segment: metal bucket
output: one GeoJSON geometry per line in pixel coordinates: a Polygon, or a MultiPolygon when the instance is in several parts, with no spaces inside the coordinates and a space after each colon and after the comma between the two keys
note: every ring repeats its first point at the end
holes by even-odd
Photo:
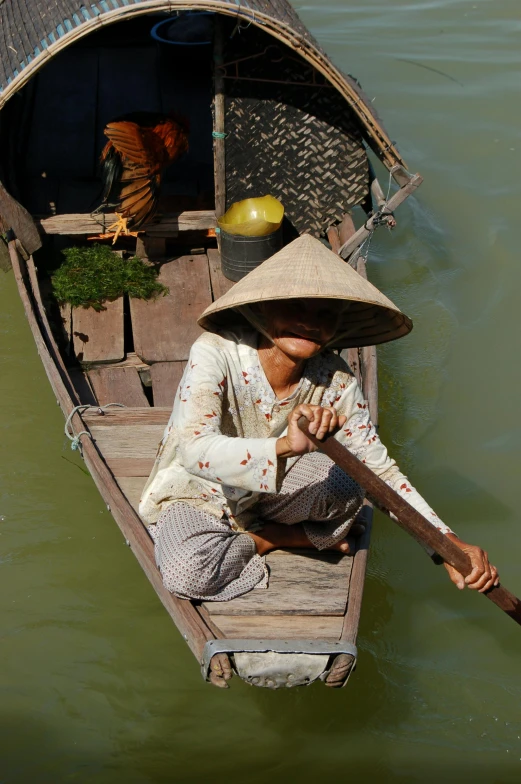
{"type": "Polygon", "coordinates": [[[233,281],[238,281],[283,247],[282,226],[274,232],[265,236],[253,237],[229,234],[221,229],[220,234],[221,241],[220,246],[222,271],[226,278],[233,281]]]}

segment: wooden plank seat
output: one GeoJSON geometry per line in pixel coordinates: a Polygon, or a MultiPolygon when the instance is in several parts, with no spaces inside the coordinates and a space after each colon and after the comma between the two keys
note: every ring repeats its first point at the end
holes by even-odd
{"type": "Polygon", "coordinates": [[[122,408],[108,408],[102,416],[95,410],[87,410],[82,416],[84,422],[88,426],[96,445],[115,477],[140,477],[146,479],[152,469],[158,446],[171,412],[171,407],[159,408],[132,407],[122,408]]]}
{"type": "Polygon", "coordinates": [[[349,581],[352,559],[337,552],[329,551],[304,550],[296,551],[276,550],[266,555],[266,561],[270,574],[268,590],[255,589],[244,595],[226,602],[207,602],[203,605],[219,625],[221,615],[245,616],[262,615],[344,615],[346,609],[347,595],[346,587],[349,581]]]}
{"type": "MultiPolygon", "coordinates": [[[[54,215],[33,215],[36,224],[42,234],[75,235],[94,235],[106,232],[107,228],[117,220],[115,213],[106,214],[76,213],[66,213],[54,215]]],[[[202,231],[215,228],[216,224],[215,211],[211,210],[203,211],[186,211],[164,214],[157,218],[156,222],[142,226],[142,231],[153,237],[168,237],[182,231],[202,231]]]]}
{"type": "MultiPolygon", "coordinates": [[[[250,615],[230,615],[222,614],[215,618],[216,623],[225,637],[239,639],[272,639],[281,640],[296,639],[334,641],[339,640],[342,633],[344,618],[340,615],[323,616],[317,615],[250,615]]],[[[210,603],[206,603],[207,608],[210,603]]],[[[225,608],[228,603],[224,603],[225,608]]]]}

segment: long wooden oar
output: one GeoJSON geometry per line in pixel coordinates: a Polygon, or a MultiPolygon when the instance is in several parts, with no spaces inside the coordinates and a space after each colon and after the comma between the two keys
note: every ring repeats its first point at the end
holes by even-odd
{"type": "MultiPolygon", "coordinates": [[[[302,416],[298,422],[300,428],[312,442],[340,468],[361,486],[377,504],[382,511],[393,514],[396,518],[395,522],[420,543],[433,549],[444,561],[452,566],[465,577],[471,573],[472,567],[469,556],[459,547],[436,528],[420,513],[331,435],[322,441],[315,438],[308,430],[309,421],[302,416]]],[[[521,624],[521,600],[500,585],[491,588],[484,595],[518,623],[521,624]]]]}

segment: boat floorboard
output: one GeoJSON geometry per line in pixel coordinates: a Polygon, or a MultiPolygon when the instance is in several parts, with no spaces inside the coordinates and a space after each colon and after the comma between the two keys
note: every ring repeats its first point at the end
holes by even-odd
{"type": "Polygon", "coordinates": [[[95,368],[88,370],[88,378],[100,405],[117,402],[127,406],[135,406],[146,407],[148,403],[138,372],[135,367],[127,367],[108,366],[95,368]]]}
{"type": "Polygon", "coordinates": [[[276,550],[266,555],[266,562],[269,572],[269,589],[257,588],[235,599],[225,602],[207,602],[203,605],[219,626],[220,616],[285,615],[301,615],[344,616],[346,609],[352,558],[336,552],[320,552],[313,550],[276,550]]]}
{"type": "Polygon", "coordinates": [[[309,640],[322,640],[326,642],[338,641],[342,633],[343,621],[343,616],[291,615],[240,616],[232,615],[221,615],[215,619],[222,633],[227,637],[233,639],[261,639],[294,640],[302,639],[309,640]]]}
{"type": "Polygon", "coordinates": [[[210,276],[207,254],[180,256],[163,264],[158,277],[159,282],[168,288],[168,293],[154,300],[130,298],[130,308],[135,352],[144,362],[151,363],[187,360],[191,346],[202,331],[197,322],[197,318],[212,303],[210,276]]]}
{"type": "MultiPolygon", "coordinates": [[[[238,631],[241,627],[239,620],[235,625],[229,619],[233,617],[248,618],[302,616],[330,616],[343,617],[346,610],[352,558],[335,552],[299,551],[286,551],[279,550],[271,553],[265,559],[270,574],[269,587],[266,591],[259,588],[228,602],[207,602],[204,606],[224,633],[224,627],[238,631]]],[[[111,408],[102,415],[95,411],[85,413],[83,417],[97,446],[131,505],[137,510],[144,485],[152,467],[157,448],[170,414],[170,408],[138,408],[111,408]]],[[[281,619],[276,625],[279,630],[285,627],[281,619]]],[[[259,622],[259,630],[270,626],[259,622]]],[[[255,626],[251,620],[245,629],[255,626]]],[[[315,625],[318,636],[320,627],[315,625]]],[[[289,627],[285,635],[291,634],[289,627]]]]}

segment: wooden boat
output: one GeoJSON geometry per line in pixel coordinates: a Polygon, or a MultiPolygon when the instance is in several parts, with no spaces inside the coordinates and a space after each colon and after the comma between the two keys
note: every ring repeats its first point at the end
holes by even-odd
{"type": "MultiPolygon", "coordinates": [[[[210,661],[217,652],[228,654],[238,675],[251,684],[273,688],[311,683],[347,662],[346,677],[356,662],[356,645],[370,534],[370,507],[365,535],[352,543],[352,554],[272,552],[267,559],[271,573],[270,587],[224,603],[185,601],[166,592],[155,564],[152,542],[137,512],[138,499],[153,461],[192,342],[199,333],[195,318],[232,284],[222,275],[214,221],[234,200],[270,192],[284,203],[290,232],[327,236],[333,248],[365,275],[361,244],[379,224],[393,222],[392,211],[421,183],[420,175],[411,175],[355,80],[337,70],[285,0],[178,2],[174,0],[102,0],[85,5],[69,0],[47,4],[30,0],[23,4],[14,1],[0,4],[0,18],[7,45],[0,60],[0,219],[14,273],[39,354],[67,422],[67,429],[129,546],[208,679],[210,661]],[[166,183],[159,219],[134,238],[120,241],[161,266],[160,279],[171,288],[168,296],[153,302],[115,300],[99,313],[91,309],[59,309],[50,292],[45,252],[103,233],[107,219],[91,211],[100,184],[95,172],[106,122],[127,110],[165,110],[172,105],[191,118],[190,153],[166,183]],[[211,12],[212,42],[182,47],[150,37],[151,28],[186,11],[211,12]],[[386,199],[369,160],[368,147],[400,187],[386,199]],[[356,231],[348,211],[359,204],[369,215],[356,231]]],[[[369,398],[373,420],[377,420],[376,352],[372,347],[348,350],[347,358],[369,398]]]]}

